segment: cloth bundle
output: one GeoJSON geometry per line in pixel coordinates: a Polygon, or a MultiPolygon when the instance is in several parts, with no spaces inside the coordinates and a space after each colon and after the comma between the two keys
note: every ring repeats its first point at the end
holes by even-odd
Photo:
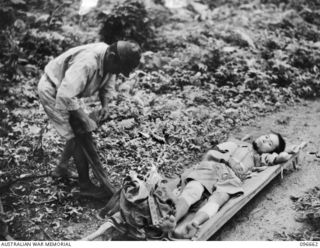
{"type": "Polygon", "coordinates": [[[108,203],[106,207],[102,210],[101,215],[103,216],[107,215],[113,223],[115,227],[121,234],[136,240],[160,239],[165,238],[166,234],[158,224],[161,219],[174,214],[175,210],[175,197],[172,193],[177,187],[179,180],[174,180],[170,183],[164,179],[151,186],[144,180],[139,179],[136,175],[130,175],[124,179],[123,186],[113,197],[108,203]]]}

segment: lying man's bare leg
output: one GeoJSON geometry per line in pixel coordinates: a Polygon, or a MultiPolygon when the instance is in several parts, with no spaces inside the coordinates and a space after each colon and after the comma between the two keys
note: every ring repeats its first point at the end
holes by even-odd
{"type": "MultiPolygon", "coordinates": [[[[188,182],[186,186],[183,190],[177,201],[176,206],[175,222],[174,224],[178,223],[188,212],[191,205],[192,205],[201,199],[201,197],[204,191],[204,188],[202,184],[197,181],[192,181],[188,182]]],[[[184,231],[185,227],[183,226],[179,226],[179,227],[175,229],[174,234],[175,232],[175,236],[179,237],[184,231]]]]}
{"type": "Polygon", "coordinates": [[[183,217],[186,215],[191,205],[192,205],[201,199],[201,197],[204,191],[204,188],[200,182],[193,180],[189,182],[188,182],[186,186],[183,190],[181,194],[178,199],[178,201],[176,205],[176,220],[177,222],[183,217]]]}
{"type": "Polygon", "coordinates": [[[220,207],[226,203],[230,198],[230,196],[228,193],[224,192],[215,191],[210,197],[205,205],[201,208],[199,210],[194,217],[190,223],[186,225],[185,233],[184,234],[184,238],[189,238],[193,237],[199,228],[200,225],[202,224],[217,213],[220,207]]]}
{"type": "Polygon", "coordinates": [[[176,207],[175,216],[167,216],[160,220],[159,226],[160,226],[162,230],[167,231],[171,231],[175,228],[178,221],[184,217],[187,213],[191,205],[200,200],[202,195],[204,191],[204,186],[203,188],[202,184],[196,181],[192,180],[193,181],[188,182],[182,192],[178,198],[176,202],[176,207]]]}

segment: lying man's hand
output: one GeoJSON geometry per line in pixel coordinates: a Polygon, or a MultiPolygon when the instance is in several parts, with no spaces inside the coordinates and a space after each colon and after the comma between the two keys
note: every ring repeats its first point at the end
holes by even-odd
{"type": "Polygon", "coordinates": [[[286,152],[281,152],[276,158],[275,160],[276,164],[282,163],[288,161],[291,157],[291,155],[286,152]]]}

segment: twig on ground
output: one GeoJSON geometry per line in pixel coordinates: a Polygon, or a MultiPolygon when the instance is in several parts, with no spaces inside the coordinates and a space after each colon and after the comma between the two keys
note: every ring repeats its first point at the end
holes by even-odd
{"type": "Polygon", "coordinates": [[[54,202],[58,200],[59,199],[52,199],[50,200],[39,202],[33,200],[32,204],[35,204],[40,205],[54,202]]]}
{"type": "Polygon", "coordinates": [[[51,176],[51,174],[44,174],[42,175],[29,175],[22,177],[11,180],[5,183],[0,184],[0,192],[5,191],[9,190],[7,189],[9,188],[14,184],[20,181],[30,180],[34,180],[35,179],[47,177],[51,176]]]}

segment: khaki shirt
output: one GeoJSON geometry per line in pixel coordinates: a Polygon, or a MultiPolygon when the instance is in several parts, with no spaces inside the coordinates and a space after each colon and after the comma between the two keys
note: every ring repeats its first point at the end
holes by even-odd
{"type": "Polygon", "coordinates": [[[45,67],[45,72],[57,89],[55,108],[69,111],[79,109],[81,105],[78,100],[80,98],[93,96],[96,92],[100,92],[108,97],[112,97],[114,90],[115,76],[116,75],[104,72],[104,57],[108,47],[108,45],[104,43],[94,43],[86,45],[80,46],[70,49],[53,60],[45,67]]]}
{"type": "Polygon", "coordinates": [[[277,153],[267,153],[259,154],[255,151],[250,143],[244,142],[237,140],[231,140],[217,145],[217,150],[210,150],[206,155],[206,160],[213,160],[218,162],[222,162],[231,167],[236,174],[241,179],[245,177],[247,173],[251,171],[253,167],[269,166],[273,165],[275,160],[278,155],[277,153]]]}

